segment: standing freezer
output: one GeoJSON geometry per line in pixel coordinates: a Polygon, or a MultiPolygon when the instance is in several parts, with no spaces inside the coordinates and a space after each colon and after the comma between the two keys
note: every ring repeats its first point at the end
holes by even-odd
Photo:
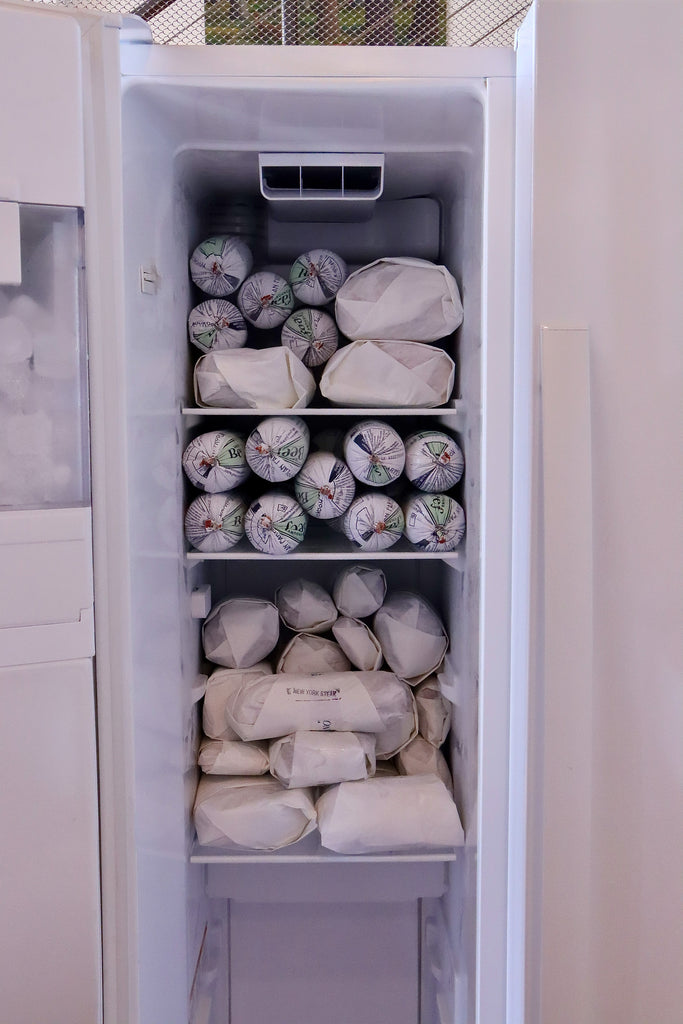
{"type": "MultiPolygon", "coordinates": [[[[87,586],[92,569],[96,664],[68,742],[88,810],[82,830],[60,829],[49,849],[84,858],[87,867],[68,883],[73,931],[90,955],[79,963],[84,982],[56,995],[52,977],[29,985],[25,945],[6,961],[7,983],[18,1008],[28,988],[38,1007],[28,1019],[114,1024],[246,1024],[274,1020],[287,1024],[456,1024],[578,1019],[594,997],[582,944],[596,926],[589,903],[592,787],[597,747],[590,745],[595,667],[593,557],[596,520],[590,463],[600,466],[588,374],[594,369],[592,319],[598,304],[571,298],[591,293],[589,275],[568,257],[565,290],[557,289],[548,219],[576,242],[571,221],[553,220],[557,189],[584,125],[562,90],[575,67],[545,63],[563,41],[569,55],[582,54],[583,103],[602,78],[600,48],[609,24],[587,4],[578,19],[567,5],[541,4],[522,33],[518,59],[508,50],[157,47],[139,20],[2,4],[3,75],[32,67],[18,118],[3,110],[3,312],[10,316],[28,298],[51,312],[65,284],[52,270],[50,290],[34,282],[30,222],[40,206],[71,219],[85,258],[75,264],[88,315],[69,328],[88,360],[78,397],[80,452],[88,439],[92,483],[67,498],[19,493],[0,512],[8,570],[28,612],[18,627],[9,601],[0,650],[19,720],[33,720],[25,661],[47,662],[26,632],[23,656],[16,655],[16,630],[45,627],[28,598],[43,580],[23,581],[17,569],[32,538],[39,538],[59,606],[73,580],[52,537],[65,513],[92,518],[92,562],[85,558],[85,596],[64,629],[87,628],[87,586]],[[182,449],[198,433],[224,426],[247,434],[268,414],[294,415],[280,408],[202,408],[194,401],[186,315],[199,298],[188,275],[188,257],[199,241],[218,231],[242,236],[259,264],[285,276],[297,255],[318,246],[333,249],[354,269],[384,256],[416,257],[446,265],[458,281],[465,313],[462,326],[443,344],[457,366],[450,400],[434,408],[332,406],[318,398],[297,411],[315,437],[375,416],[404,435],[416,429],[446,428],[464,449],[465,473],[456,493],[468,519],[465,540],[446,556],[418,550],[403,540],[387,551],[360,554],[340,534],[311,530],[296,552],[274,559],[242,543],[221,556],[188,549],[181,527],[190,492],[181,470],[182,449]],[[438,678],[454,710],[448,750],[465,842],[454,849],[343,856],[324,849],[314,834],[277,853],[199,847],[192,819],[201,702],[208,669],[199,638],[210,605],[244,593],[271,600],[277,587],[301,576],[330,588],[340,569],[358,562],[383,568],[390,590],[413,590],[433,603],[446,625],[451,644],[438,678]],[[97,962],[97,852],[101,870],[102,1006],[97,962]],[[588,753],[577,763],[562,722],[588,753]],[[576,856],[567,859],[561,841],[580,835],[576,856]],[[558,132],[551,111],[564,95],[566,110],[558,132]],[[564,900],[559,874],[569,869],[572,899],[564,900]],[[94,782],[99,786],[99,848],[95,837],[94,782]],[[570,820],[558,822],[556,800],[564,801],[570,820]],[[97,702],[97,767],[93,753],[97,702]]],[[[32,883],[17,846],[8,920],[21,921],[32,883]]],[[[40,826],[41,772],[53,780],[49,760],[8,808],[20,821],[28,805],[40,826]]],[[[56,648],[47,677],[67,693],[61,670],[93,655],[86,644],[56,648]]],[[[28,430],[28,407],[15,392],[1,414],[28,430]]],[[[62,909],[39,930],[43,950],[59,942],[62,909]]],[[[4,777],[13,772],[17,746],[2,751],[4,777]]],[[[61,734],[65,718],[55,712],[48,734],[61,734]]],[[[25,376],[35,384],[36,360],[26,355],[25,376]]],[[[592,247],[607,233],[599,218],[592,247]]]]}

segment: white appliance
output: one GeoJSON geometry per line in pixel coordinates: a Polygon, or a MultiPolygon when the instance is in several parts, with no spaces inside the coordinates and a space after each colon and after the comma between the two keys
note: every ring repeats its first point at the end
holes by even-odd
{"type": "MultiPolygon", "coordinates": [[[[4,591],[0,640],[2,723],[3,820],[13,821],[2,880],[3,1020],[120,1024],[485,1024],[611,1020],[673,1021],[681,990],[673,955],[642,953],[657,930],[673,936],[678,925],[664,893],[674,882],[681,844],[653,847],[650,836],[665,822],[676,778],[671,759],[624,758],[624,739],[674,733],[671,557],[670,442],[675,434],[673,316],[675,232],[667,226],[677,155],[656,100],[674,90],[674,6],[540,3],[528,18],[517,50],[154,47],[140,21],[5,3],[0,7],[0,82],[10,102],[0,110],[3,316],[36,317],[36,338],[48,331],[28,296],[59,325],[47,354],[14,354],[3,414],[21,446],[47,435],[59,470],[34,492],[17,489],[17,460],[6,444],[7,500],[0,515],[4,591]],[[452,556],[421,555],[404,546],[375,557],[392,585],[419,590],[439,605],[452,637],[443,682],[455,704],[451,756],[467,844],[452,855],[338,857],[307,840],[278,854],[223,854],[196,849],[190,813],[196,782],[194,751],[203,678],[198,631],[209,600],[246,590],[268,596],[280,582],[301,574],[329,584],[339,566],[369,559],[315,539],[287,559],[270,559],[246,548],[223,559],[186,552],[181,526],[185,495],[179,459],[185,437],[218,422],[214,411],[193,409],[185,320],[193,299],[186,264],[194,244],[237,219],[276,270],[313,245],[330,245],[355,266],[391,252],[444,261],[461,285],[466,317],[457,339],[458,380],[451,404],[436,410],[381,410],[395,425],[444,424],[465,450],[466,543],[452,556]],[[333,167],[347,154],[383,156],[384,188],[380,200],[307,189],[282,213],[275,196],[260,204],[259,155],[324,153],[333,167]],[[635,867],[658,874],[633,896],[610,893],[609,871],[622,883],[635,867]],[[18,421],[29,373],[40,375],[45,403],[18,421]],[[636,962],[640,972],[621,997],[613,992],[616,972],[636,962]],[[612,959],[604,943],[636,932],[627,949],[612,959]],[[632,799],[642,820],[639,838],[624,811],[632,799]],[[656,505],[657,528],[640,533],[656,505]],[[632,76],[634,53],[649,71],[632,76]]],[[[365,412],[311,407],[303,413],[312,429],[345,425],[365,412]]],[[[265,414],[232,410],[224,421],[249,427],[265,414]]]]}

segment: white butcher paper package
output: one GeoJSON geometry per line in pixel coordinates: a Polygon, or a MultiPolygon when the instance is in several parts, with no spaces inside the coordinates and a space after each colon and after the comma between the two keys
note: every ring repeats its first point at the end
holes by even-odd
{"type": "Polygon", "coordinates": [[[268,776],[248,776],[222,777],[203,775],[200,780],[194,804],[194,820],[200,845],[224,849],[245,849],[273,851],[295,843],[313,830],[316,825],[316,813],[311,791],[307,789],[285,789],[278,780],[268,776]]]}
{"type": "Polygon", "coordinates": [[[418,716],[418,726],[419,734],[431,744],[436,747],[440,747],[445,740],[450,728],[452,704],[443,696],[437,675],[431,675],[415,687],[414,692],[418,716]]]}
{"type": "Polygon", "coordinates": [[[332,316],[320,309],[305,308],[297,310],[289,316],[282,328],[281,343],[291,349],[309,369],[320,366],[326,362],[338,348],[338,331],[332,316]]]}
{"type": "Polygon", "coordinates": [[[247,680],[273,674],[271,664],[267,661],[262,661],[246,669],[233,669],[223,668],[214,670],[208,678],[203,703],[203,731],[207,737],[218,740],[242,740],[238,735],[227,723],[225,707],[228,694],[237,689],[247,680]]]}
{"type": "Polygon", "coordinates": [[[352,340],[407,340],[421,342],[432,342],[447,336],[461,325],[463,318],[463,310],[456,280],[446,268],[421,259],[407,258],[384,258],[373,262],[350,275],[338,292],[335,305],[335,314],[340,331],[352,340]]]}
{"type": "Polygon", "coordinates": [[[190,342],[205,353],[212,350],[216,350],[243,347],[247,341],[247,328],[245,320],[238,308],[226,299],[210,299],[193,308],[188,317],[188,332],[190,342]]]}
{"type": "Polygon", "coordinates": [[[250,475],[250,469],[246,460],[244,439],[240,435],[228,430],[216,430],[203,433],[192,440],[185,449],[182,458],[183,470],[190,481],[201,490],[208,493],[220,493],[230,491],[242,484],[250,475]]]}
{"type": "Polygon", "coordinates": [[[336,577],[333,587],[333,599],[340,613],[350,618],[364,618],[379,610],[385,598],[387,589],[386,577],[380,568],[361,565],[352,565],[344,568],[336,577]]]}
{"type": "Polygon", "coordinates": [[[245,533],[244,523],[246,511],[246,504],[238,492],[210,493],[201,494],[190,503],[184,519],[184,532],[189,543],[197,550],[210,553],[224,552],[232,548],[241,540],[245,533]]]}
{"type": "Polygon", "coordinates": [[[315,380],[310,372],[291,350],[282,346],[263,349],[242,348],[213,351],[199,358],[194,369],[194,389],[195,399],[200,407],[239,408],[300,408],[308,405],[316,390],[315,380]]]}
{"type": "Polygon", "coordinates": [[[448,636],[441,620],[429,603],[421,595],[405,592],[393,592],[386,600],[373,619],[373,631],[381,644],[385,660],[394,673],[411,685],[415,685],[437,670],[444,658],[449,642],[448,636]]]}
{"type": "Polygon", "coordinates": [[[335,603],[327,591],[317,583],[301,578],[296,578],[279,587],[275,594],[275,602],[283,622],[289,628],[297,632],[314,633],[323,633],[329,630],[337,618],[338,613],[335,603]]]}
{"type": "Polygon", "coordinates": [[[249,597],[236,597],[224,600],[213,606],[202,627],[202,640],[206,657],[210,661],[228,668],[249,668],[268,656],[277,644],[279,637],[279,616],[276,606],[267,600],[249,597]]]}
{"type": "Polygon", "coordinates": [[[297,501],[285,492],[273,491],[262,495],[251,503],[245,515],[245,533],[251,545],[257,550],[269,555],[286,555],[295,549],[303,540],[306,533],[308,520],[306,514],[297,501]]]}
{"type": "Polygon", "coordinates": [[[271,741],[269,749],[271,772],[286,788],[324,785],[352,780],[366,779],[375,773],[375,736],[366,733],[301,731],[271,741]]]}
{"type": "Polygon", "coordinates": [[[204,293],[218,297],[224,297],[233,293],[238,289],[251,270],[253,259],[250,249],[239,237],[226,235],[216,235],[206,239],[197,246],[190,257],[190,271],[193,281],[204,293]]]}
{"type": "Polygon", "coordinates": [[[405,522],[402,510],[395,500],[383,492],[367,492],[354,499],[343,518],[344,535],[362,550],[375,552],[388,549],[400,540],[403,534],[405,522]]]}
{"type": "Polygon", "coordinates": [[[358,782],[344,782],[325,791],[316,804],[322,846],[341,854],[368,854],[387,851],[436,850],[451,849],[464,843],[464,835],[456,805],[443,782],[435,774],[373,778],[358,782]]]}
{"type": "Polygon", "coordinates": [[[400,751],[396,755],[395,762],[401,775],[406,776],[413,775],[436,774],[451,794],[453,787],[451,774],[444,756],[439,749],[433,746],[422,737],[418,735],[400,751]]]}
{"type": "Polygon", "coordinates": [[[326,451],[318,451],[310,455],[294,481],[295,494],[305,511],[315,519],[330,520],[343,514],[347,510],[355,495],[355,480],[347,465],[333,454],[326,451]]]}
{"type": "Polygon", "coordinates": [[[268,746],[263,740],[250,743],[239,740],[217,740],[206,737],[200,744],[198,759],[199,766],[205,774],[239,776],[247,775],[251,776],[264,775],[269,769],[269,761],[268,746]]]}
{"type": "Polygon", "coordinates": [[[460,448],[453,438],[441,431],[427,430],[411,434],[405,441],[405,474],[412,484],[419,490],[432,493],[445,492],[455,485],[460,479],[464,470],[464,458],[460,448]]]}
{"type": "Polygon", "coordinates": [[[278,275],[267,271],[262,271],[254,274],[245,281],[240,289],[237,299],[238,305],[245,318],[254,326],[261,329],[267,329],[281,326],[294,309],[294,296],[288,283],[278,275]]]}
{"type": "Polygon", "coordinates": [[[344,458],[353,475],[362,483],[375,487],[384,487],[398,479],[403,471],[405,460],[405,449],[399,434],[390,425],[378,420],[365,420],[356,424],[347,432],[343,444],[344,458]]]}
{"type": "Polygon", "coordinates": [[[355,407],[415,407],[433,408],[445,404],[451,396],[455,380],[455,363],[442,349],[413,341],[359,340],[339,349],[327,363],[320,381],[320,393],[334,404],[355,407]]]}
{"type": "Polygon", "coordinates": [[[294,261],[289,274],[289,282],[296,298],[302,303],[314,306],[325,305],[333,299],[347,278],[349,271],[344,260],[329,249],[313,249],[302,254],[294,261]]]}
{"type": "Polygon", "coordinates": [[[383,660],[381,647],[377,639],[366,624],[358,619],[340,616],[332,626],[333,635],[340,647],[353,666],[362,671],[375,671],[381,668],[383,660]]]}
{"type": "Polygon", "coordinates": [[[465,533],[465,515],[462,506],[454,499],[446,494],[417,492],[407,497],[402,505],[405,522],[405,536],[419,550],[431,552],[449,552],[458,547],[465,533]]]}
{"type": "Polygon", "coordinates": [[[262,420],[248,435],[245,446],[245,455],[248,464],[256,475],[270,482],[282,482],[291,478],[297,474],[305,462],[310,447],[310,432],[304,420],[296,416],[273,416],[262,420]]]}
{"type": "Polygon", "coordinates": [[[350,671],[354,667],[339,644],[324,637],[305,633],[297,633],[287,645],[278,661],[276,669],[278,673],[291,674],[320,675],[325,673],[350,671]]]}
{"type": "Polygon", "coordinates": [[[228,695],[226,703],[226,718],[229,725],[245,740],[274,738],[298,731],[353,731],[374,733],[378,737],[377,750],[380,756],[390,757],[417,733],[417,713],[412,692],[407,685],[390,672],[366,672],[348,671],[315,675],[305,674],[277,674],[245,682],[241,687],[228,695]]]}

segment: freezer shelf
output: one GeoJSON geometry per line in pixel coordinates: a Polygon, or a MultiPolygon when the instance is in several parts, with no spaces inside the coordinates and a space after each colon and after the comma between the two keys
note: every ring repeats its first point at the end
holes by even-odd
{"type": "Polygon", "coordinates": [[[182,407],[181,411],[184,416],[217,416],[221,417],[246,416],[254,416],[258,417],[295,415],[304,417],[311,416],[338,416],[363,418],[412,417],[448,417],[449,421],[456,418],[460,421],[466,417],[466,406],[458,399],[456,407],[442,406],[434,408],[416,407],[370,407],[366,408],[341,406],[293,408],[265,408],[261,409],[243,408],[218,408],[182,407]]]}
{"type": "Polygon", "coordinates": [[[336,853],[321,847],[318,835],[312,834],[292,845],[276,851],[260,851],[256,850],[228,851],[203,847],[195,843],[190,858],[191,863],[290,863],[394,863],[451,862],[456,860],[459,855],[456,849],[437,852],[410,852],[404,853],[390,852],[350,855],[336,853]]]}
{"type": "Polygon", "coordinates": [[[418,560],[435,560],[444,561],[453,567],[464,571],[465,561],[464,545],[460,545],[463,549],[444,554],[437,552],[427,552],[416,549],[403,537],[393,547],[383,551],[373,552],[365,551],[353,546],[351,542],[331,530],[329,538],[322,534],[313,541],[305,539],[297,549],[287,555],[277,556],[266,554],[255,549],[245,540],[240,541],[238,545],[226,552],[204,553],[197,551],[187,551],[186,558],[189,565],[200,561],[261,560],[307,560],[319,556],[332,561],[418,560]]]}

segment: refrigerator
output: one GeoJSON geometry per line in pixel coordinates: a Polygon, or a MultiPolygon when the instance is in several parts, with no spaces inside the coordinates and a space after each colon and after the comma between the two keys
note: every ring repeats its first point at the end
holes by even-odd
{"type": "Polygon", "coordinates": [[[3,820],[10,822],[2,880],[3,1016],[9,1023],[134,1024],[485,1024],[648,1019],[673,1023],[681,1002],[674,942],[654,943],[681,931],[670,896],[680,861],[680,838],[652,841],[667,824],[681,768],[676,742],[675,545],[672,438],[676,435],[676,219],[671,213],[679,155],[666,104],[676,87],[674,5],[540,1],[522,26],[515,49],[155,46],[140,19],[4,2],[0,5],[1,161],[0,173],[3,463],[0,532],[4,586],[1,628],[3,820]],[[458,281],[466,315],[448,347],[458,370],[452,398],[439,408],[342,408],[313,401],[301,414],[312,431],[343,429],[367,415],[382,418],[401,431],[443,427],[459,440],[467,465],[457,494],[468,517],[465,541],[447,556],[417,551],[405,542],[373,555],[313,531],[293,554],[273,559],[243,544],[220,558],[189,550],[181,528],[189,494],[179,461],[188,438],[223,424],[247,432],[274,409],[203,410],[194,403],[186,314],[198,300],[187,272],[193,246],[217,230],[243,235],[261,265],[282,273],[307,248],[332,247],[354,268],[384,256],[415,256],[446,265],[458,281]],[[417,591],[437,607],[451,636],[440,684],[454,707],[449,752],[465,843],[449,852],[335,856],[312,837],[276,853],[199,848],[192,820],[200,710],[207,672],[199,632],[212,603],[243,592],[270,599],[277,586],[302,575],[329,588],[342,566],[359,563],[381,566],[392,589],[417,591]]]}

